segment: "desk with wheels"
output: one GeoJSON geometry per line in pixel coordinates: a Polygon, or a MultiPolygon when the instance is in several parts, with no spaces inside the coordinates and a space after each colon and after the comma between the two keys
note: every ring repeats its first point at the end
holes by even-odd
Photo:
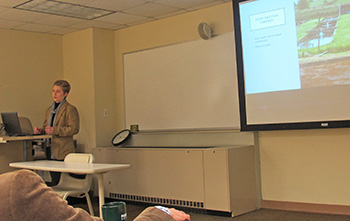
{"type": "Polygon", "coordinates": [[[6,136],[0,136],[0,173],[4,173],[6,172],[13,171],[13,169],[12,169],[8,166],[10,162],[25,161],[32,160],[32,141],[39,140],[47,139],[53,137],[50,135],[39,135],[31,136],[27,135],[29,136],[16,136],[18,137],[12,136],[14,137],[6,136]]]}

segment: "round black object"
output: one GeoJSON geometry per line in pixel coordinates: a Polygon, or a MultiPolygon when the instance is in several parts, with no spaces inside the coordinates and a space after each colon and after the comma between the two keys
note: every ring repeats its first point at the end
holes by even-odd
{"type": "Polygon", "coordinates": [[[115,146],[117,146],[121,144],[126,141],[129,136],[130,136],[131,132],[130,130],[126,129],[124,130],[123,130],[118,133],[114,136],[112,140],[112,144],[115,146]]]}

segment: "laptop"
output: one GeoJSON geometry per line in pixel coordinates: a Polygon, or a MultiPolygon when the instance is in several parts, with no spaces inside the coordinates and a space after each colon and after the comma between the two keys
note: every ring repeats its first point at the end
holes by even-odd
{"type": "Polygon", "coordinates": [[[35,135],[33,131],[32,125],[31,125],[30,121],[25,124],[30,124],[29,126],[27,125],[25,126],[30,127],[29,129],[27,128],[24,130],[22,130],[21,124],[17,112],[9,112],[7,113],[1,113],[2,120],[5,127],[6,134],[9,136],[18,136],[35,135]]]}

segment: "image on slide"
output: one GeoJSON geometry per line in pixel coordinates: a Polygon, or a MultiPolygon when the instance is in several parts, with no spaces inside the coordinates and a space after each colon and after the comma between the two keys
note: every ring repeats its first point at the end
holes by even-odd
{"type": "Polygon", "coordinates": [[[302,88],[350,84],[350,0],[295,0],[295,10],[297,33],[297,39],[301,86],[302,88]]]}

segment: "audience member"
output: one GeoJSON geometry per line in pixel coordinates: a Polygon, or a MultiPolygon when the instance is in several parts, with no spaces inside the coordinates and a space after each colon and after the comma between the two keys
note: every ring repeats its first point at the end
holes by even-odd
{"type": "MultiPolygon", "coordinates": [[[[1,213],[0,220],[9,221],[50,220],[59,220],[82,221],[96,220],[101,221],[102,219],[90,216],[85,210],[78,208],[74,208],[71,206],[49,187],[45,183],[40,176],[33,172],[28,170],[17,170],[17,171],[5,173],[0,175],[0,215],[1,213]]],[[[155,207],[149,207],[142,212],[139,216],[135,218],[135,221],[179,221],[190,220],[190,216],[183,212],[172,208],[170,209],[163,207],[157,206],[155,207]]]]}

